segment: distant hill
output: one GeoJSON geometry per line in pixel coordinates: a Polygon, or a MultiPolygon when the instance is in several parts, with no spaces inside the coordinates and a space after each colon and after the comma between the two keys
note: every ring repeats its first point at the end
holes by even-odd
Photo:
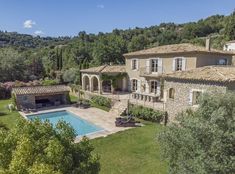
{"type": "MultiPolygon", "coordinates": [[[[16,47],[33,48],[48,46],[53,45],[64,44],[69,42],[80,37],[85,37],[93,39],[97,39],[102,35],[108,35],[112,34],[121,36],[128,42],[130,42],[129,47],[129,51],[140,49],[143,47],[149,47],[157,45],[161,45],[178,43],[183,42],[194,42],[200,45],[200,38],[210,35],[219,37],[223,32],[225,28],[226,22],[228,17],[221,15],[215,15],[204,19],[202,19],[197,22],[192,22],[183,24],[167,23],[161,23],[160,25],[150,26],[152,27],[139,28],[137,27],[133,29],[123,30],[116,29],[111,33],[104,33],[100,32],[98,35],[90,34],[86,34],[84,31],[79,33],[79,35],[72,38],[68,37],[46,37],[34,36],[26,34],[20,34],[16,32],[0,31],[0,47],[12,46],[16,47]],[[139,44],[140,40],[143,45],[133,45],[135,44],[139,44]]],[[[219,45],[215,47],[219,47],[219,45]]]]}
{"type": "Polygon", "coordinates": [[[60,80],[63,80],[63,74],[73,74],[76,79],[73,79],[73,83],[80,83],[79,70],[88,67],[111,63],[116,64],[124,64],[125,61],[123,55],[125,53],[161,45],[184,43],[191,43],[203,46],[205,43],[205,38],[209,36],[212,38],[211,41],[213,48],[222,49],[223,44],[227,41],[235,39],[235,12],[228,16],[214,15],[196,22],[191,22],[182,24],[168,23],[163,23],[151,27],[128,29],[127,30],[115,29],[109,33],[88,34],[84,31],[79,32],[77,36],[71,37],[35,37],[30,35],[15,33],[17,32],[6,32],[0,31],[0,75],[0,82],[19,80],[25,81],[47,77],[60,80]]]}
{"type": "Polygon", "coordinates": [[[56,44],[62,44],[70,40],[72,38],[66,37],[46,37],[34,36],[26,34],[20,34],[16,32],[14,32],[0,31],[0,47],[6,47],[11,46],[16,47],[31,48],[35,48],[48,46],[56,44]]]}

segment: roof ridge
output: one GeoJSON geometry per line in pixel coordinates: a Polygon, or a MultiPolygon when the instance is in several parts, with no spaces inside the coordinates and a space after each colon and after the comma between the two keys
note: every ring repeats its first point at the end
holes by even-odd
{"type": "Polygon", "coordinates": [[[104,67],[98,72],[101,72],[109,65],[105,64],[107,65],[103,65],[104,67]]]}

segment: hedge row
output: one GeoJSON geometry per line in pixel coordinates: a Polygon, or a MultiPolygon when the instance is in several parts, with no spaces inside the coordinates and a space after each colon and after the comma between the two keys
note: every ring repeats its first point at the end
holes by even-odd
{"type": "Polygon", "coordinates": [[[103,107],[111,108],[111,99],[105,97],[99,96],[94,96],[91,98],[91,102],[92,102],[100,106],[105,106],[103,107]]]}
{"type": "Polygon", "coordinates": [[[164,112],[160,111],[153,110],[153,109],[141,106],[133,105],[132,104],[129,108],[129,110],[130,114],[138,118],[149,121],[160,123],[162,120],[163,122],[164,116],[164,112]]]}

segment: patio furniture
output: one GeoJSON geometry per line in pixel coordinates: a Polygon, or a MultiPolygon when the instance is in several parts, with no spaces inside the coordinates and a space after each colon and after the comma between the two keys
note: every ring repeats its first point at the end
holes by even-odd
{"type": "Polygon", "coordinates": [[[128,118],[120,117],[116,118],[115,125],[118,127],[138,127],[140,126],[139,122],[140,123],[139,121],[135,121],[135,119],[131,116],[126,117],[128,118]]]}

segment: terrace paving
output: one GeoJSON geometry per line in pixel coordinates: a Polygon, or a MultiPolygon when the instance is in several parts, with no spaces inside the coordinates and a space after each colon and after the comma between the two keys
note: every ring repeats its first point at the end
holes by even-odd
{"type": "MultiPolygon", "coordinates": [[[[42,113],[53,112],[57,111],[66,110],[78,116],[83,119],[96,125],[104,129],[105,130],[101,131],[86,135],[88,138],[92,139],[100,137],[104,137],[111,134],[121,131],[126,130],[131,128],[120,127],[116,127],[115,124],[115,122],[117,115],[116,115],[111,112],[107,112],[93,107],[85,109],[83,109],[72,107],[68,106],[70,107],[63,107],[61,108],[44,110],[33,113],[26,114],[22,112],[19,113],[24,117],[27,118],[27,115],[37,114],[37,115],[42,113]]],[[[77,137],[75,140],[75,142],[79,142],[80,141],[82,137],[77,137]]]]}

